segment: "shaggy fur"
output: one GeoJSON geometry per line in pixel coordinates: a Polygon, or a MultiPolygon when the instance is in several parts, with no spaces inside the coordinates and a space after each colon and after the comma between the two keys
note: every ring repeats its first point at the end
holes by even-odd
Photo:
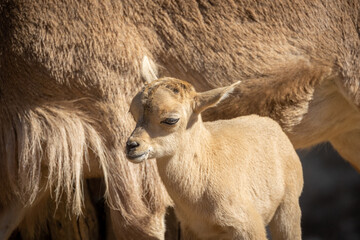
{"type": "Polygon", "coordinates": [[[269,224],[273,239],[290,240],[301,240],[299,197],[303,184],[301,163],[290,141],[277,123],[269,118],[254,115],[241,117],[229,120],[220,120],[203,124],[200,113],[204,110],[217,104],[238,84],[197,94],[192,87],[180,80],[169,78],[162,78],[150,84],[133,99],[130,110],[138,124],[127,141],[127,156],[130,161],[137,163],[145,161],[149,158],[156,158],[159,173],[167,189],[175,204],[175,211],[181,222],[185,239],[208,239],[266,239],[265,225],[269,224]],[[178,119],[173,123],[168,119],[178,119]]]}
{"type": "MultiPolygon", "coordinates": [[[[120,211],[111,211],[118,237],[163,236],[162,216],[169,202],[153,161],[136,167],[125,162],[122,152],[126,135],[133,123],[127,112],[129,99],[146,81],[140,77],[142,57],[147,54],[149,64],[160,63],[159,74],[188,80],[199,90],[207,90],[242,80],[242,84],[217,109],[204,113],[204,119],[232,118],[244,114],[255,113],[271,116],[281,124],[296,147],[307,147],[323,141],[330,141],[340,154],[360,170],[359,149],[359,125],[360,27],[359,1],[325,0],[305,1],[301,0],[255,1],[171,1],[77,1],[67,0],[35,1],[5,0],[0,2],[0,112],[1,216],[20,211],[24,204],[30,208],[38,196],[49,197],[38,193],[43,189],[51,189],[50,194],[55,200],[63,192],[75,213],[79,213],[82,199],[81,178],[103,175],[108,183],[109,202],[120,211]],[[22,199],[21,203],[15,203],[17,198],[22,199]]],[[[21,218],[11,224],[10,233],[21,218]]]]}
{"type": "MultiPolygon", "coordinates": [[[[129,239],[150,238],[160,239],[164,238],[164,220],[165,208],[171,204],[158,176],[155,163],[134,166],[126,161],[123,152],[124,135],[129,134],[127,128],[133,125],[128,109],[129,95],[141,86],[140,71],[141,60],[146,49],[133,41],[133,47],[123,47],[121,43],[132,37],[123,34],[125,25],[110,21],[117,19],[119,8],[95,4],[84,16],[83,22],[92,24],[92,28],[81,28],[78,24],[78,14],[89,7],[78,1],[74,7],[67,2],[45,3],[7,1],[1,3],[1,34],[0,109],[1,135],[0,139],[1,163],[1,223],[1,238],[6,238],[21,220],[40,199],[52,197],[55,201],[65,194],[71,213],[81,214],[82,198],[82,178],[87,177],[104,177],[107,188],[108,202],[112,208],[111,214],[118,238],[125,236],[129,239]],[[105,11],[100,16],[90,11],[105,11]],[[7,216],[15,216],[12,221],[7,221],[7,216]],[[46,189],[51,189],[45,194],[39,193],[46,189]],[[74,29],[80,30],[75,34],[74,29]]],[[[21,228],[28,228],[23,223],[21,228]]],[[[27,232],[34,232],[31,228],[27,232]]]]}

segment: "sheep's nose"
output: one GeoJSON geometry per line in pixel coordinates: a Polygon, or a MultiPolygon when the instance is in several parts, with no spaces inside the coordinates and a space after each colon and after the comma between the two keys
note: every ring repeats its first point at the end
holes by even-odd
{"type": "Polygon", "coordinates": [[[139,142],[133,141],[128,140],[126,144],[127,151],[129,151],[139,146],[141,144],[137,143],[139,142]]]}

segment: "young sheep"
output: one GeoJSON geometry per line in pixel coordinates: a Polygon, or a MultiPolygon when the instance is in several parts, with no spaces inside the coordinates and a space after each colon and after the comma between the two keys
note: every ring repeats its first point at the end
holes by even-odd
{"type": "Polygon", "coordinates": [[[202,122],[200,113],[206,109],[214,106],[233,90],[234,85],[201,93],[197,93],[189,83],[171,78],[164,78],[152,82],[133,98],[130,110],[137,123],[136,127],[127,142],[127,157],[132,162],[139,163],[149,158],[156,158],[159,173],[168,192],[175,204],[175,211],[180,221],[184,238],[217,239],[247,239],[257,240],[266,239],[265,225],[269,224],[272,238],[293,240],[301,239],[300,217],[301,213],[298,201],[303,186],[302,169],[299,159],[290,142],[278,124],[269,118],[252,115],[229,120],[210,122],[202,122]]]}

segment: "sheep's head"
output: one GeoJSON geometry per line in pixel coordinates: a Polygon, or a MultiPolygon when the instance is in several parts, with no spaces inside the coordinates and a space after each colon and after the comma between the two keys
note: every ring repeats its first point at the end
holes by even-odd
{"type": "Polygon", "coordinates": [[[215,105],[229,93],[233,90],[233,86],[216,89],[201,93],[197,93],[192,85],[184,81],[171,78],[162,78],[149,84],[133,98],[130,108],[130,111],[136,122],[136,127],[129,138],[126,144],[126,153],[129,160],[135,163],[139,163],[149,158],[158,158],[169,157],[175,154],[179,141],[186,139],[183,135],[190,134],[190,130],[195,123],[200,123],[202,118],[198,115],[204,110],[215,105]]]}

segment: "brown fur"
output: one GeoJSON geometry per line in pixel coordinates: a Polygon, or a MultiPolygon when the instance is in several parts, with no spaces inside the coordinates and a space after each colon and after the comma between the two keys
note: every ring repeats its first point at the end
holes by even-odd
{"type": "Polygon", "coordinates": [[[292,240],[301,239],[300,218],[301,213],[298,200],[303,186],[302,169],[299,159],[291,143],[278,124],[269,118],[254,115],[241,117],[229,120],[220,120],[203,124],[200,113],[204,110],[215,105],[227,96],[237,84],[200,93],[196,93],[193,88],[178,88],[185,85],[185,81],[169,78],[163,78],[151,83],[133,99],[130,110],[137,123],[136,127],[127,142],[127,156],[131,162],[139,163],[150,158],[156,158],[159,173],[167,189],[175,204],[175,210],[181,222],[184,236],[188,239],[195,239],[189,235],[194,235],[196,239],[266,239],[265,225],[269,224],[273,239],[292,240]]]}
{"type": "Polygon", "coordinates": [[[243,84],[215,112],[204,113],[204,119],[232,118],[242,114],[257,113],[271,116],[281,124],[296,147],[307,147],[323,141],[330,141],[343,157],[359,168],[359,79],[360,73],[359,0],[313,1],[291,0],[267,1],[243,1],[239,3],[232,1],[71,1],[67,0],[39,2],[33,1],[5,0],[0,3],[0,98],[1,206],[2,211],[13,209],[7,205],[20,195],[21,205],[35,201],[41,188],[48,186],[53,190],[52,195],[55,199],[63,190],[75,212],[80,213],[82,169],[90,176],[98,176],[108,172],[109,201],[121,211],[112,211],[112,215],[122,227],[116,227],[119,237],[128,232],[135,235],[161,235],[161,227],[154,234],[154,226],[146,226],[143,222],[158,224],[168,202],[153,162],[138,166],[127,165],[122,152],[124,139],[133,123],[127,112],[129,99],[145,82],[140,76],[143,55],[149,56],[150,62],[160,63],[159,74],[172,76],[188,80],[199,90],[205,90],[243,80],[243,84]],[[87,148],[91,169],[88,173],[85,158],[87,148]]]}

